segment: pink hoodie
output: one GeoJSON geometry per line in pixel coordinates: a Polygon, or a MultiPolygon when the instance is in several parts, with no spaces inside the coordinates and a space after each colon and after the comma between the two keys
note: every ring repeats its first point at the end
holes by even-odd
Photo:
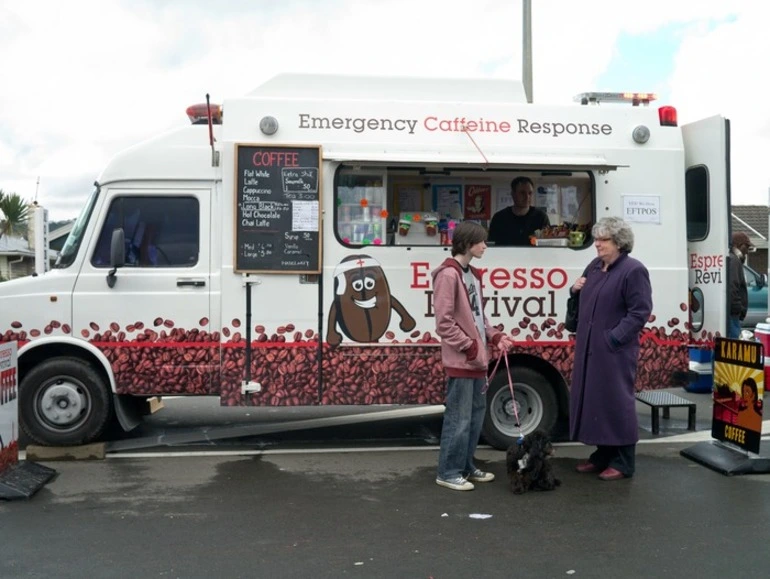
{"type": "MultiPolygon", "coordinates": [[[[441,339],[442,363],[448,376],[453,377],[484,378],[488,372],[489,358],[486,348],[482,347],[482,340],[477,327],[463,279],[463,270],[455,258],[448,258],[432,272],[433,286],[433,302],[436,319],[436,331],[441,339]]],[[[502,339],[503,333],[491,326],[485,315],[484,320],[487,342],[495,345],[502,339]]],[[[469,266],[472,273],[480,281],[482,276],[477,268],[469,266]]],[[[480,294],[481,304],[484,296],[480,294]]]]}

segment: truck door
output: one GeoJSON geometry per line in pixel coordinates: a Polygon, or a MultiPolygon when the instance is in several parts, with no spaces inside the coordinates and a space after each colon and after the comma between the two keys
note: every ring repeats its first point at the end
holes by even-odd
{"type": "Polygon", "coordinates": [[[730,157],[729,120],[719,116],[715,116],[682,126],[685,149],[686,173],[686,203],[690,300],[691,336],[695,341],[712,341],[716,334],[725,336],[727,332],[728,300],[729,292],[726,257],[729,249],[730,221],[730,157]]]}
{"type": "Polygon", "coordinates": [[[111,363],[118,393],[140,395],[167,394],[209,394],[212,371],[218,371],[218,344],[209,338],[210,302],[210,190],[190,188],[182,190],[108,190],[97,226],[76,284],[73,297],[73,334],[88,339],[105,354],[111,363]],[[107,279],[112,231],[122,227],[125,237],[125,266],[117,269],[114,287],[109,287],[107,279]]]}

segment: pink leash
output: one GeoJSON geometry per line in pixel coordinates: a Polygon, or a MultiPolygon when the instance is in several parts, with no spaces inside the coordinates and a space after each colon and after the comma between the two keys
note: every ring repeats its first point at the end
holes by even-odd
{"type": "MultiPolygon", "coordinates": [[[[497,370],[500,363],[501,358],[505,358],[508,382],[512,398],[512,403],[516,420],[516,425],[518,426],[520,434],[517,443],[522,445],[524,438],[518,414],[517,405],[515,399],[513,387],[508,358],[506,354],[499,356],[493,369],[492,376],[496,375],[497,370]]],[[[489,377],[487,376],[486,384],[481,393],[486,393],[489,386],[489,377]]]]}

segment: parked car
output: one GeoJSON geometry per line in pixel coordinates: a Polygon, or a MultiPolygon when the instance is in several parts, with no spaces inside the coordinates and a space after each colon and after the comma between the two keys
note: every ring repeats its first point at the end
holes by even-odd
{"type": "Polygon", "coordinates": [[[748,312],[746,318],[742,321],[742,326],[746,328],[754,329],[757,323],[765,322],[768,315],[768,277],[766,273],[761,274],[744,264],[744,272],[748,288],[748,312]]]}

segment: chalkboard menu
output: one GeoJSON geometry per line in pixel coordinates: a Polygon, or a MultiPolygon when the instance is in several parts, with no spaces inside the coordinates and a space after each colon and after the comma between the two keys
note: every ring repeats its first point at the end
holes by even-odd
{"type": "Polygon", "coordinates": [[[321,149],[317,146],[265,146],[237,144],[236,149],[235,271],[243,273],[320,273],[320,171],[321,149]]]}

